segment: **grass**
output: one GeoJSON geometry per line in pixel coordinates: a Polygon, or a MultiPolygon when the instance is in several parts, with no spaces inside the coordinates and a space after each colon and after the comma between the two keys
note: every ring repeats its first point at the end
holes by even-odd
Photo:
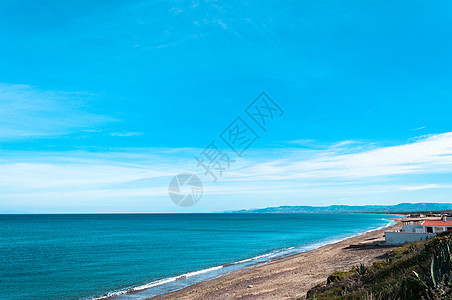
{"type": "Polygon", "coordinates": [[[329,276],[326,283],[318,285],[308,292],[307,299],[325,300],[346,299],[386,300],[397,299],[403,300],[428,299],[436,300],[443,299],[452,299],[452,232],[449,231],[441,234],[427,241],[414,242],[395,249],[389,252],[386,259],[374,262],[371,266],[360,265],[347,272],[335,272],[329,276]]]}

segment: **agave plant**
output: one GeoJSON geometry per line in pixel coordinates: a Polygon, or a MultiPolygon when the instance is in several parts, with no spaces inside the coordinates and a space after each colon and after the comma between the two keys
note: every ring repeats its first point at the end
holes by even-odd
{"type": "Polygon", "coordinates": [[[420,265],[421,269],[424,273],[427,280],[422,280],[419,275],[419,274],[414,271],[413,272],[418,279],[424,284],[427,290],[429,295],[434,295],[436,290],[443,287],[444,284],[451,286],[452,284],[452,241],[448,241],[441,246],[434,254],[430,266],[430,270],[428,271],[420,265]]]}
{"type": "Polygon", "coordinates": [[[360,276],[364,276],[367,272],[368,271],[367,267],[363,266],[365,265],[361,263],[360,265],[356,267],[356,271],[360,276]]]}

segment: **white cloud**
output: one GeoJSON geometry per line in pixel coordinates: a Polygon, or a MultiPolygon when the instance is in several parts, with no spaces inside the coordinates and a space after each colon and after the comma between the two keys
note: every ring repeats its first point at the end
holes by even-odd
{"type": "Polygon", "coordinates": [[[452,174],[452,133],[444,133],[420,138],[416,141],[396,146],[377,147],[373,144],[353,143],[348,142],[332,145],[326,150],[309,150],[298,148],[251,150],[245,154],[245,158],[237,159],[216,183],[212,183],[210,177],[204,175],[203,169],[196,166],[193,156],[203,150],[190,148],[172,149],[129,149],[122,152],[96,153],[81,152],[53,153],[42,153],[30,158],[20,158],[25,152],[9,154],[13,159],[6,158],[0,161],[0,206],[30,199],[39,199],[39,203],[59,203],[60,199],[66,199],[70,202],[81,198],[108,206],[108,198],[114,198],[123,201],[123,205],[135,197],[160,197],[169,208],[173,206],[166,194],[168,184],[172,176],[184,171],[197,173],[204,183],[206,197],[256,197],[263,199],[274,197],[282,205],[287,198],[316,197],[362,199],[359,197],[378,197],[392,193],[426,190],[436,191],[438,201],[447,201],[446,192],[440,189],[452,188],[447,182],[432,181],[434,177],[422,177],[429,174],[452,174]],[[414,175],[416,180],[410,181],[414,175]]]}
{"type": "Polygon", "coordinates": [[[452,133],[444,133],[423,138],[415,142],[397,146],[382,147],[376,148],[374,144],[365,149],[357,152],[351,143],[342,143],[341,152],[338,152],[334,145],[329,150],[319,151],[309,159],[298,160],[296,156],[288,158],[256,163],[235,173],[236,177],[248,180],[271,180],[337,178],[348,179],[359,179],[369,177],[389,176],[407,174],[421,173],[452,172],[452,133]],[[343,147],[349,144],[348,153],[344,153],[343,147]]]}
{"type": "Polygon", "coordinates": [[[150,170],[144,167],[122,166],[116,164],[104,165],[97,164],[94,161],[89,164],[63,164],[25,163],[17,163],[0,166],[0,185],[5,189],[11,188],[22,189],[33,189],[42,190],[58,188],[72,188],[83,189],[97,187],[103,185],[108,185],[128,182],[144,178],[151,178],[171,175],[166,172],[155,170],[150,170]]]}
{"type": "Polygon", "coordinates": [[[128,137],[141,135],[144,133],[132,132],[117,132],[113,133],[110,133],[111,136],[122,137],[128,137]]]}
{"type": "Polygon", "coordinates": [[[289,141],[289,144],[292,144],[304,146],[309,146],[315,143],[316,141],[312,139],[299,139],[297,140],[289,141]]]}
{"type": "Polygon", "coordinates": [[[86,104],[94,96],[87,93],[79,92],[49,91],[45,91],[26,85],[0,84],[0,138],[20,138],[38,136],[51,136],[67,134],[79,129],[87,129],[113,121],[113,119],[109,117],[88,112],[86,104]]]}
{"type": "Polygon", "coordinates": [[[452,187],[452,185],[446,185],[430,184],[427,184],[423,185],[418,185],[408,186],[404,186],[399,189],[403,190],[410,191],[415,191],[429,189],[451,189],[452,187]]]}

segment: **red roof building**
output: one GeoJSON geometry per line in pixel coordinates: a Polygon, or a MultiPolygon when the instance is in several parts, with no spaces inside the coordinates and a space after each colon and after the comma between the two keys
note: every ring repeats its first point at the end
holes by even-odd
{"type": "Polygon", "coordinates": [[[429,233],[439,233],[448,230],[452,230],[452,219],[449,218],[449,219],[444,216],[441,220],[426,220],[422,223],[423,229],[424,227],[424,232],[429,233]]]}
{"type": "Polygon", "coordinates": [[[421,224],[424,226],[436,226],[441,227],[443,226],[448,227],[452,227],[452,220],[442,221],[444,220],[426,220],[421,224]]]}

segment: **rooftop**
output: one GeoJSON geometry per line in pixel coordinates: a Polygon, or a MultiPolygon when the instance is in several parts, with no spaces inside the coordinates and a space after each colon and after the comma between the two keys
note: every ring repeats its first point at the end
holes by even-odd
{"type": "Polygon", "coordinates": [[[426,220],[421,224],[424,226],[448,226],[452,227],[452,220],[442,221],[444,220],[426,220]]]}

